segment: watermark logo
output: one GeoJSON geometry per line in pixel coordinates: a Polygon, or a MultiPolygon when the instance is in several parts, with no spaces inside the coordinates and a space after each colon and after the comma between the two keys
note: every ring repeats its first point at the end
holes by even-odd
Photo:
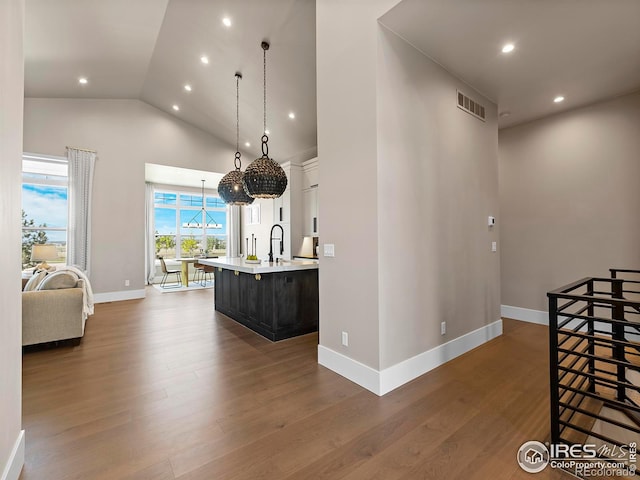
{"type": "Polygon", "coordinates": [[[588,444],[546,444],[536,441],[528,441],[518,449],[517,460],[521,468],[528,473],[538,473],[542,471],[548,466],[555,469],[562,469],[580,478],[589,477],[621,478],[635,476],[637,468],[637,442],[632,442],[626,445],[588,444]]]}
{"type": "Polygon", "coordinates": [[[548,449],[543,443],[536,441],[528,441],[522,445],[518,451],[517,458],[520,467],[525,471],[529,473],[538,473],[545,469],[549,462],[550,457],[548,449]]]}

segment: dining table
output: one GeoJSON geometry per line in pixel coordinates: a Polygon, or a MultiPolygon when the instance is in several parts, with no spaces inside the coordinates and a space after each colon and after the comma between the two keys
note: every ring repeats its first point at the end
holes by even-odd
{"type": "Polygon", "coordinates": [[[189,258],[180,258],[179,260],[181,263],[181,270],[182,282],[185,287],[189,285],[189,264],[195,264],[198,259],[194,257],[189,258]]]}
{"type": "Polygon", "coordinates": [[[178,259],[181,263],[181,268],[182,282],[185,287],[189,287],[189,264],[195,264],[199,260],[207,258],[219,258],[216,256],[206,257],[194,257],[182,258],[178,259]]]}

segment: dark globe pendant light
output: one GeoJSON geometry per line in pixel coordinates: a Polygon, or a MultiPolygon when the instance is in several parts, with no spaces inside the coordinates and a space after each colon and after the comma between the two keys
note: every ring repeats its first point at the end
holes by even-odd
{"type": "Polygon", "coordinates": [[[239,81],[243,76],[239,73],[235,73],[236,83],[236,115],[237,119],[236,126],[236,151],[234,161],[235,169],[226,174],[220,181],[218,185],[218,193],[223,201],[229,205],[249,205],[255,200],[247,194],[244,189],[243,182],[244,174],[241,169],[241,154],[239,151],[239,81]]]}
{"type": "Polygon", "coordinates": [[[278,198],[283,194],[287,186],[287,178],[285,173],[281,166],[268,156],[268,137],[266,133],[266,52],[269,48],[268,42],[262,42],[261,46],[263,50],[263,73],[264,109],[264,114],[263,135],[261,139],[262,147],[262,157],[255,160],[248,166],[244,174],[243,183],[245,192],[251,197],[256,198],[278,198]]]}

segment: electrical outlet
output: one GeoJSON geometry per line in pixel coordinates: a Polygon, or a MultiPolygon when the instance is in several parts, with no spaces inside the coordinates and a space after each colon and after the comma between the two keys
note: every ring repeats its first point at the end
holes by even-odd
{"type": "Polygon", "coordinates": [[[446,333],[446,322],[444,321],[442,322],[441,323],[441,335],[445,335],[446,333]]]}
{"type": "Polygon", "coordinates": [[[491,251],[493,252],[497,252],[497,242],[493,241],[495,242],[492,242],[491,247],[491,251]]]}
{"type": "Polygon", "coordinates": [[[324,256],[327,257],[334,257],[335,255],[335,248],[334,244],[324,244],[324,256]]]}
{"type": "Polygon", "coordinates": [[[129,287],[130,285],[130,280],[126,279],[128,280],[125,280],[124,285],[125,283],[125,287],[129,287]]]}
{"type": "Polygon", "coordinates": [[[348,333],[343,331],[342,334],[342,345],[346,347],[348,346],[348,333]]]}

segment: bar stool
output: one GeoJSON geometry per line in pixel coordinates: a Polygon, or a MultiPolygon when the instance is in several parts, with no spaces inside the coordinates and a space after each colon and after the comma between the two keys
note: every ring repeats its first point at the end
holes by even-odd
{"type": "Polygon", "coordinates": [[[197,259],[195,260],[194,266],[195,272],[194,270],[194,275],[193,279],[194,283],[197,283],[199,278],[203,273],[204,268],[205,266],[204,265],[199,263],[197,259]]]}
{"type": "Polygon", "coordinates": [[[201,286],[205,287],[207,284],[207,275],[209,275],[209,281],[213,282],[213,275],[215,268],[215,267],[208,265],[202,265],[201,263],[202,271],[202,280],[200,284],[201,286]]]}

